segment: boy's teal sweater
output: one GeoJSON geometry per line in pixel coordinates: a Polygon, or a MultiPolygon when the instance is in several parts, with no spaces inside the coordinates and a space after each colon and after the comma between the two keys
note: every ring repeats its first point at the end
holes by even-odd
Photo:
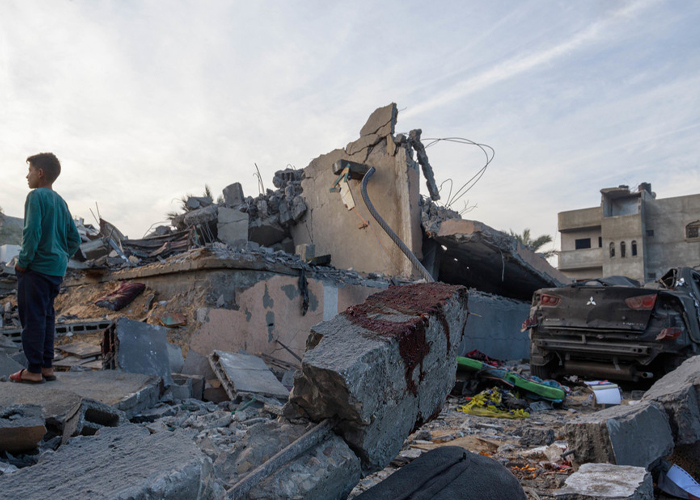
{"type": "Polygon", "coordinates": [[[46,188],[37,188],[29,193],[26,199],[22,246],[18,259],[18,266],[53,276],[64,276],[66,271],[69,258],[77,251],[81,243],[81,239],[66,203],[54,190],[46,188]]]}

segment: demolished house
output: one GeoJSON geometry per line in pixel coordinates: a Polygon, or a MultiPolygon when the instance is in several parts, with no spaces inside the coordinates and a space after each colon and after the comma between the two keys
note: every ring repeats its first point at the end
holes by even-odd
{"type": "MultiPolygon", "coordinates": [[[[30,387],[6,383],[0,392],[0,448],[14,459],[0,471],[0,498],[45,498],[37,483],[65,498],[346,498],[364,477],[382,470],[406,450],[406,441],[430,423],[445,419],[445,402],[454,386],[457,358],[477,350],[494,359],[527,359],[530,340],[519,331],[535,289],[564,285],[569,280],[515,238],[435,204],[440,196],[419,130],[396,135],[397,106],[393,104],[374,111],[354,142],[316,158],[303,170],[288,169],[275,173],[274,187],[256,197],[245,196],[238,182],[226,187],[217,203],[210,197],[190,197],[172,223],[139,240],[127,239],[115,226],[100,218],[99,230],[81,222],[82,243],[79,257],[56,302],[59,381],[30,387]],[[419,195],[421,177],[426,181],[430,197],[419,195]]],[[[3,302],[0,353],[0,377],[22,366],[14,298],[10,294],[3,302]]],[[[510,472],[523,469],[493,460],[480,464],[510,491],[498,498],[526,498],[510,472]]],[[[615,452],[615,442],[597,453],[577,451],[581,464],[615,452]]],[[[660,445],[655,459],[670,450],[660,445]]]]}

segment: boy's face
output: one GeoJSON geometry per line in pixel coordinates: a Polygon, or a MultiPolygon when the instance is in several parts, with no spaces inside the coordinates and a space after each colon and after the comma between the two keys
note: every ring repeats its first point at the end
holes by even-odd
{"type": "Polygon", "coordinates": [[[30,189],[34,189],[40,186],[42,180],[44,176],[44,172],[43,169],[38,169],[33,166],[29,163],[28,173],[26,177],[30,189]]]}

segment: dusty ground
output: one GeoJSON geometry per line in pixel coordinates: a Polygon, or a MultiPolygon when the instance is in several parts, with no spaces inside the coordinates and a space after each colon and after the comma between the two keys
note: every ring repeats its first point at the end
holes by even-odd
{"type": "MultiPolygon", "coordinates": [[[[437,419],[424,425],[407,440],[401,453],[387,468],[363,479],[351,494],[351,499],[387,477],[404,465],[429,450],[446,445],[462,447],[472,452],[488,456],[506,466],[519,480],[529,499],[554,499],[554,491],[562,487],[567,477],[574,471],[571,463],[560,455],[567,450],[562,427],[574,417],[600,410],[600,406],[594,407],[589,391],[581,387],[574,387],[565,402],[552,409],[531,412],[529,417],[521,419],[492,418],[467,414],[457,410],[467,402],[467,398],[450,396],[445,406],[437,419]]],[[[639,393],[624,392],[623,404],[627,404],[630,399],[639,393]]]]}

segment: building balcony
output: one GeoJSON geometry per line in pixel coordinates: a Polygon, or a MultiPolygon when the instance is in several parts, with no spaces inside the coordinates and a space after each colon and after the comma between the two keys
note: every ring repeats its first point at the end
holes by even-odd
{"type": "Polygon", "coordinates": [[[594,207],[590,208],[563,212],[558,213],[558,230],[561,232],[599,227],[601,226],[602,216],[602,207],[594,207]]]}
{"type": "Polygon", "coordinates": [[[591,249],[586,249],[566,251],[561,251],[559,254],[559,270],[562,271],[602,267],[603,263],[603,248],[589,248],[591,249]]]}

